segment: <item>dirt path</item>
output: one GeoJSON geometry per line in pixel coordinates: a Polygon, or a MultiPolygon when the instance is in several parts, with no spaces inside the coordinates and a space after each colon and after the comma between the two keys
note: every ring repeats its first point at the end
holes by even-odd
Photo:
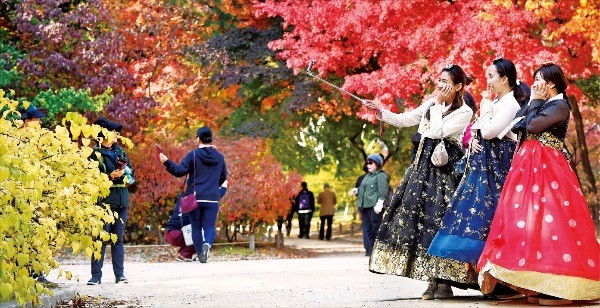
{"type": "Polygon", "coordinates": [[[209,259],[209,263],[146,262],[126,261],[126,275],[131,283],[121,285],[115,284],[110,261],[105,265],[102,285],[87,286],[86,282],[90,276],[89,262],[73,262],[62,267],[73,272],[80,282],[57,279],[55,273],[50,274],[50,279],[61,284],[60,292],[75,292],[92,297],[99,307],[314,307],[480,307],[506,305],[515,307],[528,306],[524,300],[499,302],[484,300],[478,291],[455,290],[456,298],[449,300],[422,301],[420,297],[428,283],[396,276],[372,274],[368,270],[368,261],[360,242],[335,240],[331,242],[288,238],[286,245],[316,252],[315,257],[305,258],[226,261],[209,259]]]}

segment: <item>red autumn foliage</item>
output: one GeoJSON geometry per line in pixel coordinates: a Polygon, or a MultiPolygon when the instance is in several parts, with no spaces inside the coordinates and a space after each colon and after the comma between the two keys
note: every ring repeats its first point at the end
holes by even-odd
{"type": "Polygon", "coordinates": [[[265,142],[260,139],[243,138],[236,140],[231,140],[227,143],[221,143],[219,149],[225,154],[229,172],[229,187],[226,195],[222,200],[219,216],[223,226],[247,226],[251,233],[255,231],[259,224],[273,224],[278,216],[285,216],[290,208],[289,197],[301,183],[301,177],[293,172],[283,172],[282,166],[272,155],[268,154],[265,142]]]}
{"type": "Polygon", "coordinates": [[[542,61],[554,61],[563,67],[570,78],[587,77],[599,71],[598,63],[592,64],[593,48],[583,40],[581,34],[563,33],[560,37],[551,36],[561,23],[572,16],[575,8],[579,6],[579,1],[560,1],[567,3],[548,10],[549,14],[541,17],[522,6],[509,1],[497,5],[486,0],[448,1],[411,0],[400,3],[393,1],[341,1],[319,0],[312,1],[276,0],[254,1],[257,16],[282,17],[287,30],[282,39],[271,42],[270,47],[279,51],[279,56],[298,72],[305,69],[310,60],[315,60],[314,67],[322,77],[333,75],[344,78],[343,88],[369,98],[376,97],[390,108],[395,109],[394,99],[399,97],[409,99],[405,102],[410,106],[417,102],[409,100],[415,96],[420,97],[438,75],[441,68],[450,63],[460,64],[469,74],[477,77],[472,87],[475,91],[485,86],[484,70],[486,64],[500,55],[513,61],[520,72],[519,78],[531,84],[533,71],[542,61]]]}
{"type": "Polygon", "coordinates": [[[161,232],[160,228],[165,225],[174,206],[177,197],[181,192],[184,178],[176,178],[168,173],[157,157],[156,144],[160,145],[166,155],[171,158],[182,158],[193,146],[191,141],[183,144],[176,144],[159,140],[148,140],[143,143],[139,143],[132,149],[128,151],[128,155],[132,162],[134,168],[137,185],[135,191],[131,196],[131,204],[128,221],[127,234],[130,241],[136,243],[157,243],[161,232]],[[150,231],[145,227],[150,225],[150,231]]]}

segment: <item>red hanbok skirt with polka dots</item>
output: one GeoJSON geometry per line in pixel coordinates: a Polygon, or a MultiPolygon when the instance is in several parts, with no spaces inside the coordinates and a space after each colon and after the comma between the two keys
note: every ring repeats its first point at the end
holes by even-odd
{"type": "Polygon", "coordinates": [[[484,284],[489,274],[502,283],[521,289],[573,300],[591,300],[600,298],[600,249],[590,212],[576,176],[561,151],[544,145],[537,140],[528,140],[523,143],[516,153],[502,191],[486,243],[478,264],[480,275],[480,284],[484,284]]]}

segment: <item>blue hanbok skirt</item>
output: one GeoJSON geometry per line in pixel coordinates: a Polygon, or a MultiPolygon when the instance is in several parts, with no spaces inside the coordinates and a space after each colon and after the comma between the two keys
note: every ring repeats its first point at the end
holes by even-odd
{"type": "Polygon", "coordinates": [[[454,194],[446,211],[441,225],[428,250],[431,255],[473,264],[477,263],[486,241],[503,185],[511,165],[512,158],[516,147],[516,142],[509,140],[501,140],[496,138],[489,140],[484,140],[478,133],[478,138],[483,149],[480,153],[471,154],[466,164],[465,172],[454,194]]]}

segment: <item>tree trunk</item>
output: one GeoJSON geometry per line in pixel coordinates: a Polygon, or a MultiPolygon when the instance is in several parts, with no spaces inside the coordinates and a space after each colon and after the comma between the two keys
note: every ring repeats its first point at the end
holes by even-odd
{"type": "MultiPolygon", "coordinates": [[[[571,102],[572,108],[573,119],[577,136],[577,145],[580,155],[580,160],[587,182],[585,186],[584,186],[580,178],[580,183],[583,189],[589,194],[587,200],[597,200],[598,191],[594,174],[589,158],[589,154],[586,141],[582,116],[579,109],[577,99],[573,96],[569,96],[569,101],[571,102]]],[[[590,210],[596,229],[596,234],[600,236],[600,203],[591,201],[589,204],[590,210]]]]}
{"type": "Polygon", "coordinates": [[[254,233],[251,233],[248,238],[249,242],[249,247],[250,251],[255,252],[255,238],[254,233]]]}
{"type": "Polygon", "coordinates": [[[284,238],[282,230],[278,230],[276,235],[275,236],[276,248],[278,249],[282,249],[284,245],[284,238]]]}

